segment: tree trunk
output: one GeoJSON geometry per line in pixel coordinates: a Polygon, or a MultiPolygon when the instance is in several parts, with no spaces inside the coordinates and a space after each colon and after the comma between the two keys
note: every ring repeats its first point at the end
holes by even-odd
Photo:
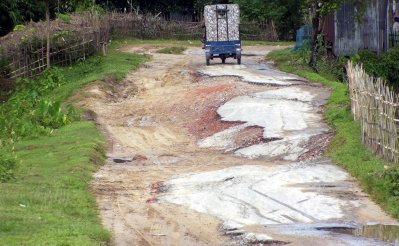
{"type": "Polygon", "coordinates": [[[46,52],[47,68],[50,68],[50,35],[50,13],[49,4],[49,0],[46,0],[46,13],[47,31],[47,43],[46,52]]]}
{"type": "Polygon", "coordinates": [[[318,37],[320,33],[320,27],[319,29],[320,23],[320,14],[318,10],[316,9],[315,8],[312,20],[312,26],[313,32],[311,42],[311,55],[309,63],[309,66],[316,71],[317,71],[317,61],[318,45],[319,47],[318,41],[318,37]]]}

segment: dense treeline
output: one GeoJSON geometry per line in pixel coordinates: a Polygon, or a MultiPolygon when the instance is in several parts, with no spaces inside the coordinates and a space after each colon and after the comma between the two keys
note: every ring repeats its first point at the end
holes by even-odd
{"type": "Polygon", "coordinates": [[[302,23],[301,0],[122,0],[21,0],[8,0],[0,2],[0,36],[3,36],[14,29],[16,25],[23,24],[30,21],[46,20],[46,2],[49,3],[50,17],[55,18],[57,14],[62,13],[62,14],[83,11],[93,8],[100,10],[124,12],[135,11],[134,12],[159,14],[167,18],[173,13],[191,17],[193,21],[198,21],[205,4],[231,3],[237,3],[241,6],[243,20],[248,21],[274,21],[281,38],[287,38],[287,33],[292,33],[302,23]]]}

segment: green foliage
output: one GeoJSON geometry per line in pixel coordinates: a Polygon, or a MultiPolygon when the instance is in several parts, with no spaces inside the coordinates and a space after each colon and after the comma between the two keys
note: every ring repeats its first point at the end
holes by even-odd
{"type": "Polygon", "coordinates": [[[85,0],[87,1],[82,1],[77,4],[75,11],[79,13],[80,12],[84,12],[89,11],[100,15],[105,13],[105,10],[99,5],[95,4],[94,5],[92,1],[89,1],[85,0]]]}
{"type": "Polygon", "coordinates": [[[380,59],[377,53],[366,49],[362,49],[364,50],[359,50],[359,52],[352,57],[352,61],[356,63],[362,63],[364,67],[368,74],[373,76],[377,76],[380,74],[379,67],[379,61],[380,59]]]}
{"type": "Polygon", "coordinates": [[[172,47],[168,47],[160,49],[156,51],[157,53],[172,54],[180,54],[187,49],[184,47],[178,46],[174,46],[172,47]]]}
{"type": "MultiPolygon", "coordinates": [[[[7,73],[6,70],[9,63],[9,60],[6,58],[2,56],[0,56],[0,73],[7,73]]],[[[0,49],[0,53],[1,55],[1,51],[0,49]]]]}
{"type": "Polygon", "coordinates": [[[16,24],[13,30],[14,31],[19,31],[25,29],[25,25],[21,24],[18,24],[17,26],[16,24]]]}
{"type": "Polygon", "coordinates": [[[280,39],[292,39],[295,32],[299,27],[302,23],[302,10],[300,5],[300,1],[294,0],[273,0],[269,1],[259,0],[233,0],[232,2],[239,4],[241,13],[241,19],[249,21],[273,21],[276,26],[280,39]]]}
{"type": "Polygon", "coordinates": [[[0,139],[11,139],[16,140],[27,137],[49,133],[53,130],[65,125],[79,118],[78,114],[72,106],[68,106],[63,109],[61,103],[58,101],[48,99],[48,95],[56,88],[60,87],[65,81],[61,69],[53,68],[44,72],[41,76],[35,79],[18,79],[18,87],[14,94],[10,97],[8,101],[0,105],[0,123],[3,127],[0,130],[0,139]]]}
{"type": "Polygon", "coordinates": [[[389,194],[399,202],[399,168],[395,167],[397,168],[390,168],[386,170],[383,171],[381,176],[376,178],[381,178],[381,177],[385,180],[385,184],[384,185],[388,191],[389,194]]]}
{"type": "MultiPolygon", "coordinates": [[[[317,71],[323,75],[327,75],[334,80],[344,81],[346,79],[344,72],[346,63],[348,59],[344,57],[336,57],[330,56],[327,52],[326,48],[322,46],[323,47],[319,47],[317,54],[317,71]]],[[[310,60],[310,53],[311,55],[310,45],[309,41],[305,40],[303,45],[298,49],[294,53],[294,55],[290,55],[292,65],[300,67],[307,68],[310,60]]]]}
{"type": "Polygon", "coordinates": [[[389,81],[393,86],[394,84],[396,88],[399,86],[399,46],[395,46],[397,47],[390,49],[385,53],[382,55],[381,64],[380,62],[381,68],[381,73],[382,77],[389,81]]]}
{"type": "Polygon", "coordinates": [[[398,194],[399,186],[399,176],[397,168],[388,168],[394,166],[392,163],[387,163],[377,157],[361,143],[360,126],[359,122],[354,122],[350,110],[350,102],[348,94],[348,89],[346,84],[336,81],[331,73],[327,73],[322,75],[317,73],[307,65],[297,65],[291,62],[296,54],[292,53],[288,50],[274,51],[268,54],[268,58],[275,60],[278,66],[281,70],[299,75],[313,81],[322,83],[332,88],[332,93],[329,99],[325,116],[328,122],[335,130],[335,135],[328,149],[328,155],[336,162],[342,166],[353,176],[357,178],[360,184],[372,197],[377,202],[388,212],[399,219],[399,198],[398,194]]]}
{"type": "Polygon", "coordinates": [[[364,67],[367,73],[373,76],[377,77],[381,77],[388,81],[388,83],[395,87],[395,88],[399,87],[399,64],[398,60],[399,54],[399,47],[395,47],[388,50],[386,53],[378,54],[372,51],[366,50],[361,50],[358,54],[354,56],[353,61],[361,63],[364,67]]]}
{"type": "Polygon", "coordinates": [[[310,44],[309,40],[304,40],[301,47],[296,50],[295,53],[297,55],[293,56],[292,57],[292,61],[297,65],[302,65],[307,64],[309,63],[310,53],[310,44]]]}
{"type": "Polygon", "coordinates": [[[67,29],[63,29],[63,30],[52,33],[51,38],[52,36],[53,41],[58,41],[56,40],[62,39],[62,40],[64,43],[66,39],[70,37],[71,37],[72,33],[67,29]]]}
{"type": "Polygon", "coordinates": [[[102,227],[98,214],[94,197],[88,187],[88,183],[92,178],[92,173],[97,170],[104,161],[104,155],[105,141],[92,122],[79,121],[68,125],[56,131],[51,136],[42,136],[32,140],[23,140],[15,144],[15,152],[18,157],[18,165],[13,174],[14,178],[5,183],[0,183],[0,245],[107,245],[111,235],[102,227]]]}
{"type": "Polygon", "coordinates": [[[70,23],[72,19],[70,15],[66,14],[58,13],[56,15],[58,19],[62,20],[63,22],[70,23]]]}
{"type": "Polygon", "coordinates": [[[107,245],[111,235],[102,226],[98,216],[95,200],[88,187],[92,174],[104,161],[105,140],[92,122],[74,120],[72,116],[78,116],[71,106],[62,107],[62,102],[66,101],[75,91],[90,82],[101,79],[108,74],[113,74],[119,79],[123,78],[130,69],[137,68],[139,64],[147,60],[145,56],[116,51],[112,45],[107,56],[96,55],[62,70],[55,68],[47,71],[37,79],[20,79],[17,90],[9,100],[0,106],[0,158],[0,178],[4,183],[0,183],[0,245],[107,245]],[[14,138],[19,140],[15,143],[15,151],[4,148],[14,142],[14,138]],[[14,156],[18,157],[15,163],[14,156]]]}

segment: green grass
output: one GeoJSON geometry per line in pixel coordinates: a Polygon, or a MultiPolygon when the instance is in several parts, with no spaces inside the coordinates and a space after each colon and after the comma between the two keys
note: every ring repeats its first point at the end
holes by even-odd
{"type": "Polygon", "coordinates": [[[295,43],[290,41],[265,41],[243,40],[242,43],[243,46],[256,46],[260,45],[275,46],[294,46],[295,43]]]}
{"type": "Polygon", "coordinates": [[[98,80],[102,80],[105,76],[112,74],[118,79],[122,79],[126,75],[129,70],[137,68],[139,64],[143,63],[144,61],[148,60],[148,57],[141,55],[123,52],[117,50],[116,45],[111,47],[111,48],[105,57],[101,55],[95,55],[87,59],[87,60],[63,69],[64,75],[68,83],[57,89],[53,92],[52,99],[57,100],[65,101],[72,95],[74,91],[81,88],[90,82],[98,80]]]}
{"type": "MultiPolygon", "coordinates": [[[[192,46],[197,47],[202,47],[202,43],[198,40],[182,40],[160,39],[148,39],[142,40],[144,39],[130,38],[126,38],[122,39],[112,40],[112,46],[116,48],[122,47],[126,45],[159,45],[172,46],[170,45],[177,46],[188,47],[192,46]]],[[[295,42],[287,41],[260,41],[246,40],[242,40],[242,46],[255,46],[259,45],[278,46],[293,46],[295,42]]]]}
{"type": "Polygon", "coordinates": [[[0,245],[98,245],[109,240],[110,235],[101,225],[96,208],[95,200],[86,183],[91,179],[91,175],[104,160],[104,139],[92,123],[88,122],[76,122],[62,128],[52,135],[32,140],[23,141],[16,144],[16,153],[20,162],[13,182],[0,184],[0,245]]]}
{"type": "MultiPolygon", "coordinates": [[[[15,152],[18,162],[15,170],[13,170],[14,178],[6,183],[0,183],[0,245],[104,245],[110,240],[110,233],[102,227],[99,217],[94,197],[88,186],[93,174],[104,161],[105,139],[92,122],[82,121],[77,121],[55,130],[50,135],[29,139],[21,140],[15,144],[15,152]]],[[[55,100],[65,101],[76,91],[93,81],[102,80],[104,76],[113,75],[118,79],[123,78],[129,70],[137,68],[139,64],[147,60],[146,56],[124,53],[119,51],[113,45],[106,57],[95,55],[84,61],[62,70],[67,82],[60,87],[51,92],[50,97],[55,100]]]]}
{"type": "Polygon", "coordinates": [[[201,47],[202,43],[198,40],[181,40],[161,39],[140,39],[129,37],[131,38],[126,38],[114,40],[112,41],[112,45],[114,48],[118,48],[122,47],[126,45],[138,45],[136,46],[145,45],[159,45],[172,46],[170,45],[177,46],[196,46],[201,47]]]}
{"type": "Polygon", "coordinates": [[[160,49],[156,51],[157,53],[170,54],[183,54],[181,53],[187,49],[185,47],[177,46],[171,46],[173,47],[168,47],[160,49]]]}
{"type": "Polygon", "coordinates": [[[284,50],[274,51],[268,54],[267,58],[275,61],[278,68],[287,72],[296,74],[315,82],[319,82],[332,88],[332,93],[328,101],[325,117],[328,122],[335,130],[335,135],[328,149],[327,154],[336,162],[343,167],[352,175],[358,179],[362,188],[368,192],[375,201],[383,207],[385,211],[399,219],[399,170],[391,163],[385,162],[370,151],[361,143],[360,123],[352,119],[347,84],[333,80],[331,75],[327,74],[317,74],[306,65],[293,61],[298,61],[297,57],[290,52],[290,48],[284,50]]]}

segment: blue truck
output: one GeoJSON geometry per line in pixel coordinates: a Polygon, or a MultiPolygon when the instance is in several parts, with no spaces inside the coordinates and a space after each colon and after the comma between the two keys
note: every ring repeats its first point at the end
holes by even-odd
{"type": "Polygon", "coordinates": [[[210,61],[216,58],[220,58],[223,64],[225,63],[227,58],[232,58],[236,59],[238,64],[241,64],[241,43],[239,29],[239,8],[237,4],[221,4],[217,5],[206,5],[204,9],[205,33],[204,45],[206,58],[206,64],[210,66],[210,61]]]}

